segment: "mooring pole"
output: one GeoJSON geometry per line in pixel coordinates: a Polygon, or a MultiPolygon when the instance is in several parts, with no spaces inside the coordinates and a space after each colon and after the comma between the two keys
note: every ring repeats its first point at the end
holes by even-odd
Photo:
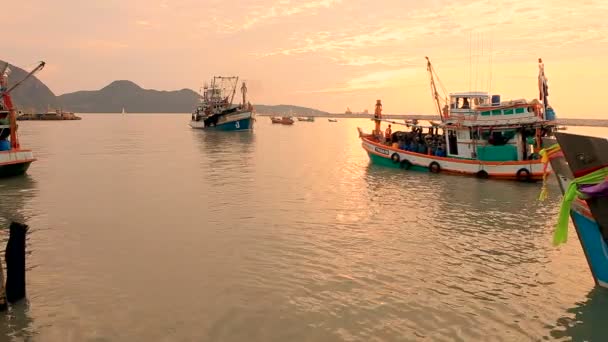
{"type": "Polygon", "coordinates": [[[4,284],[4,274],[2,265],[2,261],[0,259],[0,312],[6,311],[8,306],[7,305],[5,288],[4,284]]]}
{"type": "Polygon", "coordinates": [[[7,301],[10,303],[14,303],[26,297],[25,261],[26,234],[29,228],[26,224],[12,222],[10,225],[10,234],[5,253],[5,258],[7,265],[6,294],[7,301]]]}

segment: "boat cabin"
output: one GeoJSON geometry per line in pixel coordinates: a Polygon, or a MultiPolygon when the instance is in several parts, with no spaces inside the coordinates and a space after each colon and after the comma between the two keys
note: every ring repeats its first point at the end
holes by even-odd
{"type": "Polygon", "coordinates": [[[474,111],[474,109],[480,106],[485,106],[489,105],[489,97],[488,93],[484,92],[464,92],[460,93],[454,93],[450,94],[450,114],[472,114],[474,111]]]}
{"type": "Polygon", "coordinates": [[[446,125],[444,127],[447,157],[462,159],[469,159],[485,161],[520,161],[540,158],[537,153],[540,137],[548,133],[541,126],[535,125],[507,125],[492,127],[494,126],[470,126],[446,125]]]}

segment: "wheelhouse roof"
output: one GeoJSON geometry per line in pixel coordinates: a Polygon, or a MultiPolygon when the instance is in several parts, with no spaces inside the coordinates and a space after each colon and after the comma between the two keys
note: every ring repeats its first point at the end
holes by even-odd
{"type": "Polygon", "coordinates": [[[458,92],[454,93],[449,93],[450,97],[487,97],[490,95],[486,92],[458,92]]]}

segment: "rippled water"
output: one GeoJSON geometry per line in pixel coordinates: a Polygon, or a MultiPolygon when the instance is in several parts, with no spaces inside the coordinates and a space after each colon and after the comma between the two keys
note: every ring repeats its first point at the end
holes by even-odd
{"type": "Polygon", "coordinates": [[[33,164],[27,177],[0,180],[0,225],[11,219],[25,220],[32,228],[28,243],[28,301],[13,307],[9,315],[0,315],[0,340],[71,341],[329,341],[477,340],[512,341],[553,339],[596,340],[607,334],[608,291],[596,290],[574,231],[568,244],[557,249],[550,245],[560,197],[554,181],[548,202],[536,202],[540,186],[397,170],[371,166],[357,139],[356,127],[372,128],[367,120],[298,122],[292,126],[271,125],[268,118],[259,117],[254,133],[217,133],[194,131],[187,126],[189,115],[85,115],[81,122],[21,122],[22,144],[33,149],[39,160],[33,164]]]}

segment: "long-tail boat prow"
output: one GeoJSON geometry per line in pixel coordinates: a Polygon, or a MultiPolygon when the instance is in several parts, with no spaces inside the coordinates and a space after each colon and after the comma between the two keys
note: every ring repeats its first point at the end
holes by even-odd
{"type": "MultiPolygon", "coordinates": [[[[568,217],[571,218],[596,285],[601,287],[608,288],[608,145],[608,139],[556,132],[554,141],[549,140],[545,141],[546,149],[542,151],[544,162],[550,162],[564,196],[554,237],[554,244],[558,245],[567,241],[568,225],[568,217]]],[[[541,198],[547,195],[544,189],[541,198]]]]}
{"type": "Polygon", "coordinates": [[[539,58],[539,73],[538,77],[539,99],[528,101],[521,99],[509,101],[501,101],[500,96],[478,91],[451,93],[443,98],[439,93],[436,72],[427,57],[427,70],[430,76],[431,91],[441,122],[427,126],[410,123],[395,122],[382,117],[382,103],[378,99],[374,116],[375,127],[371,134],[359,133],[363,148],[374,163],[406,169],[425,170],[435,173],[441,172],[476,176],[480,178],[490,178],[526,181],[537,181],[543,178],[543,166],[538,153],[542,147],[542,139],[553,135],[556,125],[555,114],[548,102],[548,89],[543,62],[539,58]],[[395,131],[397,126],[408,126],[412,131],[395,131]],[[381,127],[382,122],[390,123],[384,132],[381,127]]]}
{"type": "Polygon", "coordinates": [[[16,110],[14,107],[11,96],[11,92],[44,67],[45,63],[41,61],[38,66],[33,70],[24,78],[11,86],[9,86],[8,78],[10,73],[10,69],[8,63],[0,64],[0,177],[6,177],[24,174],[35,159],[31,150],[22,149],[18,137],[17,131],[18,127],[16,121],[16,110]]]}

